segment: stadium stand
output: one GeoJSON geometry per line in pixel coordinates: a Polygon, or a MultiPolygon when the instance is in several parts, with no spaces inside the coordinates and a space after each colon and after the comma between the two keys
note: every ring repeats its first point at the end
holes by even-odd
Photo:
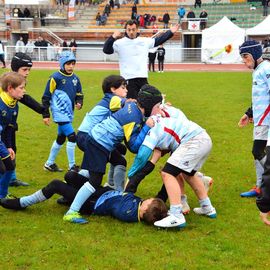
{"type": "MultiPolygon", "coordinates": [[[[73,36],[76,40],[85,41],[103,41],[116,29],[122,29],[125,22],[131,18],[131,8],[133,3],[122,5],[120,9],[113,9],[108,18],[105,26],[96,26],[95,17],[98,11],[102,14],[105,3],[99,5],[81,6],[75,6],[75,21],[67,21],[67,6],[47,5],[31,6],[19,5],[9,5],[10,11],[19,6],[22,10],[27,6],[34,17],[31,27],[19,20],[14,20],[13,25],[11,22],[11,29],[7,29],[4,16],[0,16],[0,36],[2,39],[13,33],[23,34],[28,33],[31,38],[35,38],[42,33],[46,33],[45,38],[49,40],[53,39],[51,33],[53,33],[63,39],[69,40],[73,36]],[[39,18],[41,14],[41,21],[39,18]]],[[[209,27],[217,22],[224,16],[226,16],[239,26],[245,28],[253,27],[264,19],[261,2],[253,2],[252,4],[257,8],[254,10],[250,10],[251,3],[237,3],[226,4],[219,2],[216,4],[203,4],[201,8],[193,9],[198,18],[202,9],[206,9],[208,13],[207,27],[209,27]]],[[[172,0],[168,0],[166,4],[151,4],[146,5],[142,4],[137,5],[138,14],[142,15],[146,13],[156,16],[156,21],[159,30],[163,28],[163,24],[160,20],[166,10],[170,15],[170,23],[177,23],[178,19],[177,10],[179,5],[172,0]]],[[[152,35],[152,26],[147,26],[148,32],[142,31],[142,35],[152,35]]],[[[5,14],[4,9],[4,5],[0,5],[0,14],[5,14]]],[[[181,32],[173,38],[176,39],[181,38],[181,32]]],[[[187,11],[194,8],[192,6],[185,6],[187,11]]]]}

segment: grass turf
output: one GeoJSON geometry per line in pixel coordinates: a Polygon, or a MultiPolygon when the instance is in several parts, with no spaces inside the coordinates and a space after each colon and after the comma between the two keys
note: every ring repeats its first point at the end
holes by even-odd
{"type": "MultiPolygon", "coordinates": [[[[237,127],[238,121],[250,103],[251,89],[251,75],[247,73],[210,73],[165,72],[164,74],[151,73],[148,81],[166,94],[166,99],[175,106],[181,108],[191,120],[195,121],[207,130],[213,141],[213,149],[202,171],[214,178],[215,182],[209,194],[218,214],[217,220],[213,220],[190,213],[187,217],[187,228],[180,230],[161,230],[142,224],[126,224],[109,217],[89,216],[90,223],[84,226],[64,223],[62,217],[67,208],[56,204],[57,195],[48,201],[19,212],[0,208],[0,240],[0,269],[7,269],[173,269],[266,269],[269,265],[266,255],[269,246],[268,242],[269,230],[260,220],[254,199],[242,199],[238,194],[249,189],[255,182],[255,172],[251,153],[252,141],[252,125],[242,130],[237,127]]],[[[10,192],[18,196],[28,195],[47,184],[52,179],[63,179],[64,173],[50,173],[44,171],[42,167],[48,156],[51,145],[56,136],[56,125],[52,123],[50,127],[43,125],[41,117],[21,104],[19,116],[19,130],[17,134],[17,177],[30,183],[30,187],[18,188],[10,188],[10,192]]],[[[74,128],[77,128],[85,115],[103,95],[101,89],[102,78],[116,71],[78,71],[77,73],[81,79],[85,96],[84,109],[75,112],[74,128]]],[[[52,71],[32,70],[28,79],[27,90],[35,99],[40,100],[47,80],[52,71]]],[[[166,161],[164,157],[158,164],[155,171],[140,185],[137,194],[143,198],[154,196],[161,185],[159,170],[166,161]]],[[[57,164],[67,170],[67,161],[64,147],[57,159],[57,164]]],[[[195,208],[198,204],[192,191],[187,186],[187,192],[190,206],[195,208]]],[[[132,164],[133,154],[127,154],[128,167],[132,164]]],[[[77,163],[79,163],[83,155],[77,150],[77,163]]]]}

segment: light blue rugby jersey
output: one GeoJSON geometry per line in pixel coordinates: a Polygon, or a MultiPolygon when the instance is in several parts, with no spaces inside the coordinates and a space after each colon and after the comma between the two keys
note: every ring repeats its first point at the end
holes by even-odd
{"type": "Polygon", "coordinates": [[[185,115],[182,111],[171,106],[164,106],[163,109],[167,117],[162,117],[157,115],[153,117],[155,121],[155,127],[151,128],[144,140],[143,144],[151,149],[158,148],[162,150],[168,150],[175,151],[181,143],[185,143],[200,133],[204,130],[197,124],[187,119],[185,115]]]}
{"type": "Polygon", "coordinates": [[[253,79],[252,86],[252,104],[253,116],[254,126],[266,125],[269,126],[270,124],[270,62],[268,61],[263,61],[263,62],[259,64],[257,68],[254,71],[252,75],[253,79]]]}

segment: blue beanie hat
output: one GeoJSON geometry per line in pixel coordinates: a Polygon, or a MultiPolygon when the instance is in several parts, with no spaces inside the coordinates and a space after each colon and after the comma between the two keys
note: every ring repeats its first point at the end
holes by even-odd
{"type": "Polygon", "coordinates": [[[65,51],[61,53],[59,60],[60,65],[60,69],[64,71],[64,66],[67,62],[74,61],[76,62],[76,59],[74,55],[71,51],[65,51]]]}
{"type": "Polygon", "coordinates": [[[262,57],[262,47],[260,43],[254,40],[248,40],[250,41],[246,41],[239,47],[240,55],[244,54],[248,54],[252,55],[253,58],[255,62],[261,57],[262,57]]]}

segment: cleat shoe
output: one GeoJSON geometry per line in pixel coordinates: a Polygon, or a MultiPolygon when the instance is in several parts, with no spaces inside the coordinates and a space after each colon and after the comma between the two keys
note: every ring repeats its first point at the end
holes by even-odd
{"type": "Polygon", "coordinates": [[[45,168],[43,169],[51,172],[62,172],[63,170],[58,167],[56,163],[49,165],[45,163],[43,168],[45,168]]]}
{"type": "Polygon", "coordinates": [[[64,197],[61,197],[57,199],[57,203],[61,205],[68,205],[68,206],[72,203],[69,201],[64,197]]]}
{"type": "Polygon", "coordinates": [[[19,198],[13,199],[6,198],[2,198],[1,200],[0,198],[0,205],[5,208],[8,209],[18,210],[22,210],[26,208],[25,207],[21,207],[20,203],[20,199],[19,198]]]}
{"type": "Polygon", "coordinates": [[[208,193],[209,190],[213,183],[213,179],[211,177],[203,175],[202,178],[203,183],[207,193],[208,193]]]}
{"type": "Polygon", "coordinates": [[[182,213],[185,215],[189,213],[190,211],[190,207],[187,200],[187,196],[186,195],[182,195],[181,197],[185,197],[181,199],[182,209],[182,213]]]}
{"type": "Polygon", "coordinates": [[[171,214],[169,214],[169,215],[161,220],[155,222],[154,225],[155,226],[163,228],[168,228],[175,227],[182,228],[186,226],[186,221],[184,216],[182,213],[180,217],[177,217],[171,214]]]}
{"type": "Polygon", "coordinates": [[[71,168],[70,167],[68,171],[72,171],[79,172],[80,168],[79,166],[74,164],[71,168]]]}
{"type": "Polygon", "coordinates": [[[15,180],[11,180],[9,184],[9,186],[15,187],[24,186],[29,186],[29,184],[18,179],[13,179],[15,180]]]}
{"type": "Polygon", "coordinates": [[[63,220],[71,223],[84,224],[88,223],[88,220],[84,218],[77,212],[72,212],[74,213],[66,214],[64,215],[63,220]]]}
{"type": "Polygon", "coordinates": [[[210,218],[216,218],[217,216],[217,215],[216,211],[214,207],[211,207],[211,209],[208,209],[208,207],[200,207],[198,208],[194,208],[193,210],[196,214],[200,215],[204,215],[210,218]]]}
{"type": "Polygon", "coordinates": [[[255,197],[259,195],[260,193],[260,189],[256,187],[253,187],[252,189],[246,192],[241,193],[240,196],[243,197],[255,197]]]}

